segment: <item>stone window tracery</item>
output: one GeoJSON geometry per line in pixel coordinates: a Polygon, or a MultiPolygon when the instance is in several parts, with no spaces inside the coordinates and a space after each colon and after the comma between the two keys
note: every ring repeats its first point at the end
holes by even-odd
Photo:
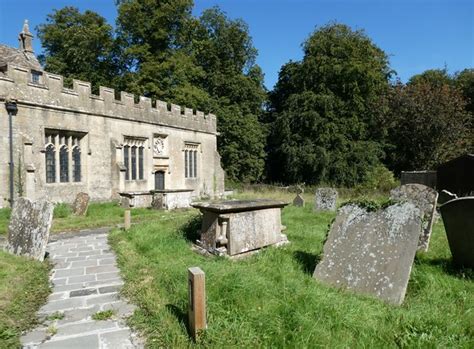
{"type": "Polygon", "coordinates": [[[195,143],[185,143],[184,157],[185,173],[185,178],[197,178],[198,176],[198,171],[197,173],[198,166],[197,161],[198,163],[198,158],[197,153],[198,155],[199,144],[195,143]]]}
{"type": "Polygon", "coordinates": [[[45,130],[45,167],[46,183],[56,183],[59,181],[60,183],[75,182],[82,182],[82,163],[81,140],[85,134],[71,131],[49,130],[45,130]]]}
{"type": "Polygon", "coordinates": [[[126,170],[125,177],[126,180],[144,180],[145,143],[145,139],[140,139],[136,138],[126,137],[124,142],[123,153],[124,157],[123,159],[126,170]]]}

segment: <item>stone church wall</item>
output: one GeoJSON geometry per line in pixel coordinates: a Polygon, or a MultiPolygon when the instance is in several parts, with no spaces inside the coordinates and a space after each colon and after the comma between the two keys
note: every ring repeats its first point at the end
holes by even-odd
{"type": "Polygon", "coordinates": [[[74,80],[72,89],[64,88],[62,76],[43,72],[40,83],[32,83],[30,70],[10,64],[0,76],[0,206],[8,206],[9,188],[9,173],[8,114],[4,105],[7,100],[15,100],[19,111],[13,118],[15,177],[15,194],[32,198],[43,197],[56,202],[72,202],[78,192],[87,192],[95,201],[105,201],[118,198],[118,192],[148,191],[155,189],[155,171],[165,172],[165,189],[193,189],[193,196],[222,196],[224,189],[224,176],[216,143],[216,117],[160,101],[153,105],[149,98],[140,97],[138,104],[134,102],[134,96],[124,92],[120,93],[120,100],[115,100],[115,90],[101,86],[99,95],[92,95],[90,83],[74,80]],[[46,146],[48,141],[47,134],[52,133],[72,135],[66,143],[75,137],[80,139],[81,163],[81,182],[73,182],[71,169],[68,182],[46,183],[46,146]],[[137,144],[144,149],[143,180],[125,180],[124,147],[137,144]],[[185,175],[185,153],[196,152],[196,173],[193,179],[185,175]]]}

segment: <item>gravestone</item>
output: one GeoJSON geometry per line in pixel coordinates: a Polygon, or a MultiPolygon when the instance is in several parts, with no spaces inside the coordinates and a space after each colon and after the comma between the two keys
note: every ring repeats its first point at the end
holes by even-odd
{"type": "Polygon", "coordinates": [[[75,200],[73,204],[73,209],[74,215],[79,216],[85,216],[87,213],[89,203],[90,199],[90,196],[86,193],[81,192],[77,194],[75,200]]]}
{"type": "Polygon", "coordinates": [[[53,203],[44,200],[32,201],[26,198],[18,198],[15,202],[12,212],[9,226],[8,239],[8,251],[14,254],[31,257],[40,261],[44,261],[45,252],[49,237],[50,230],[52,222],[54,207],[53,203]]]}
{"type": "Polygon", "coordinates": [[[433,223],[435,218],[435,214],[438,194],[434,189],[421,184],[408,184],[395,188],[390,193],[390,199],[398,201],[408,201],[413,203],[422,213],[422,228],[419,239],[418,250],[424,251],[428,251],[429,243],[431,235],[433,223]]]}
{"type": "Polygon", "coordinates": [[[333,188],[318,188],[315,194],[315,198],[314,211],[336,211],[336,203],[338,195],[337,190],[333,188]]]}
{"type": "Polygon", "coordinates": [[[305,201],[303,197],[299,194],[297,194],[297,195],[293,201],[293,205],[299,207],[304,207],[305,205],[305,201]]]}
{"type": "Polygon", "coordinates": [[[441,213],[454,263],[459,266],[474,268],[474,197],[463,197],[449,201],[440,207],[441,213]]]}
{"type": "Polygon", "coordinates": [[[130,203],[130,199],[127,197],[121,197],[120,202],[120,207],[121,207],[125,209],[129,209],[131,207],[130,203]]]}
{"type": "Polygon", "coordinates": [[[341,207],[331,228],[323,250],[323,259],[316,267],[313,277],[323,282],[336,287],[349,289],[355,292],[374,296],[386,302],[399,305],[403,302],[411,270],[417,247],[421,226],[421,212],[413,203],[409,202],[400,203],[372,212],[357,205],[351,204],[341,207]]]}

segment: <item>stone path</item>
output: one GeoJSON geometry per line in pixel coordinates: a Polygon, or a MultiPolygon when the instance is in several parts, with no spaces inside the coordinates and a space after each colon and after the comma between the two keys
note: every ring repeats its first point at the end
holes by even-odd
{"type": "Polygon", "coordinates": [[[40,318],[44,320],[41,326],[26,334],[21,339],[24,349],[45,348],[58,348],[103,349],[142,348],[142,344],[126,325],[124,318],[132,314],[134,307],[119,298],[119,291],[123,283],[118,271],[114,254],[110,251],[106,234],[103,230],[99,230],[94,234],[84,234],[55,241],[49,243],[47,249],[54,267],[51,278],[54,289],[47,302],[39,311],[40,318]],[[107,320],[96,321],[91,318],[96,312],[114,310],[114,316],[107,320]]]}

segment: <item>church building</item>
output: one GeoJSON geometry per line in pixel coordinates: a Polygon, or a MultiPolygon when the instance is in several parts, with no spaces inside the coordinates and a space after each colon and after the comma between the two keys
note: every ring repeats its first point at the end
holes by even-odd
{"type": "Polygon", "coordinates": [[[101,86],[99,95],[91,94],[91,83],[75,80],[71,89],[63,85],[63,77],[43,70],[34,54],[32,46],[33,37],[26,22],[19,36],[19,49],[13,48],[0,44],[0,207],[8,207],[13,199],[20,196],[36,199],[44,198],[54,202],[72,203],[78,193],[85,192],[95,201],[125,200],[133,206],[150,206],[153,201],[164,208],[186,207],[193,198],[222,196],[224,191],[224,172],[221,167],[217,146],[216,116],[176,105],[140,97],[137,104],[132,94],[121,92],[118,100],[113,89],[101,86]]]}

